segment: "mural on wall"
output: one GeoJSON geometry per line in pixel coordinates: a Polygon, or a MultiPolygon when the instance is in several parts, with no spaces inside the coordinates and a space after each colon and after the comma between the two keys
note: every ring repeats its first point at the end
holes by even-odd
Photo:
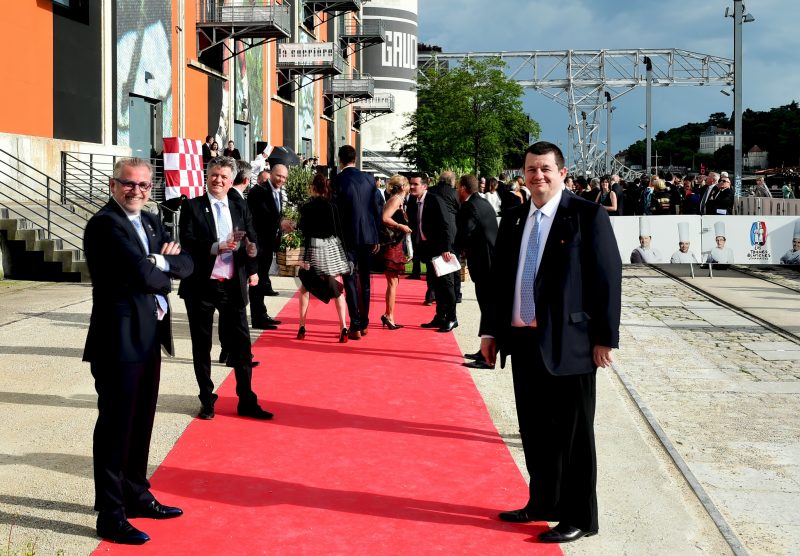
{"type": "Polygon", "coordinates": [[[262,140],[264,127],[263,120],[264,75],[263,47],[259,46],[241,52],[248,45],[239,43],[236,50],[240,52],[236,58],[235,72],[236,92],[235,119],[241,121],[250,123],[251,137],[253,141],[262,140]]]}
{"type": "Polygon", "coordinates": [[[129,145],[130,124],[129,117],[129,96],[133,94],[161,102],[163,135],[171,135],[172,123],[172,47],[170,30],[172,26],[170,0],[127,0],[116,4],[116,95],[115,100],[117,144],[129,145]]]}
{"type": "MultiPolygon", "coordinates": [[[[300,153],[309,158],[314,155],[314,115],[315,111],[314,100],[314,95],[315,87],[310,77],[301,77],[301,83],[302,87],[299,89],[297,97],[298,107],[298,131],[297,136],[300,140],[307,139],[311,141],[310,152],[303,152],[303,142],[300,143],[300,153]]],[[[300,32],[300,43],[315,42],[315,39],[304,32],[300,32]]]]}

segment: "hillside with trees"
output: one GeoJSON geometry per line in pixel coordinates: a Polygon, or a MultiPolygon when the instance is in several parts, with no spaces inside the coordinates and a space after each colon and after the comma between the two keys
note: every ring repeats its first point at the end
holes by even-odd
{"type": "MultiPolygon", "coordinates": [[[[787,105],[764,111],[745,110],[742,115],[742,129],[743,153],[747,152],[753,145],[757,145],[768,153],[770,167],[799,166],[800,161],[800,106],[795,101],[787,105]]],[[[712,168],[733,168],[733,146],[726,146],[711,154],[698,153],[700,133],[710,126],[733,129],[733,114],[729,118],[724,112],[712,113],[705,123],[689,123],[679,127],[656,133],[652,145],[653,154],[658,153],[658,166],[683,166],[695,169],[702,163],[712,168]]],[[[646,150],[646,141],[641,139],[627,148],[627,160],[629,164],[645,166],[646,150]]]]}

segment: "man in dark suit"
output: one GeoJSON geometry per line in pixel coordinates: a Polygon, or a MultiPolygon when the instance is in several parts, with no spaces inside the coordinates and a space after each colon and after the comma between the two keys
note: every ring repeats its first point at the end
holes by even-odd
{"type": "Polygon", "coordinates": [[[731,182],[728,176],[721,176],[718,182],[716,189],[711,192],[708,199],[705,207],[706,211],[705,214],[714,215],[729,215],[733,214],[734,197],[734,193],[731,187],[731,182]]]}
{"type": "Polygon", "coordinates": [[[142,159],[122,159],[116,163],[110,185],[111,200],[88,221],[84,238],[85,253],[92,281],[93,306],[83,360],[90,362],[98,397],[98,417],[94,433],[95,510],[99,512],[96,531],[101,538],[124,544],[143,544],[150,537],[126,521],[131,517],[170,518],[182,515],[181,509],[162,505],[151,495],[147,472],[148,457],[159,385],[162,347],[174,356],[171,328],[171,312],[167,299],[171,289],[171,277],[186,278],[193,270],[192,260],[166,233],[157,217],[142,209],[149,197],[152,186],[152,166],[142,159]]]}
{"type": "Polygon", "coordinates": [[[251,308],[251,323],[254,329],[275,329],[280,322],[270,317],[264,301],[264,296],[277,296],[278,292],[273,289],[269,273],[273,260],[273,253],[279,249],[281,232],[280,227],[282,211],[282,188],[288,177],[288,168],[282,164],[276,164],[271,170],[265,169],[258,173],[256,186],[248,194],[247,203],[253,219],[253,223],[259,247],[258,262],[259,285],[250,288],[249,297],[251,308]]]}
{"type": "Polygon", "coordinates": [[[594,423],[596,369],[613,363],[612,350],[618,346],[621,305],[621,261],[607,212],[599,205],[565,192],[562,185],[567,172],[561,150],[552,143],[538,142],[528,147],[524,160],[525,180],[532,194],[531,200],[505,215],[499,228],[492,270],[492,301],[481,319],[482,354],[492,364],[499,348],[503,359],[510,354],[520,435],[531,480],[528,503],[522,509],[502,512],[499,517],[507,522],[558,521],[558,525],[538,537],[543,542],[567,542],[598,533],[594,423]]]}
{"type": "MultiPolygon", "coordinates": [[[[453,221],[456,221],[460,206],[459,198],[456,192],[456,175],[451,171],[443,171],[440,175],[437,185],[429,187],[428,193],[442,197],[445,207],[452,217],[453,221]]],[[[453,283],[456,303],[461,303],[462,297],[460,276],[455,276],[453,283]]],[[[454,244],[451,248],[453,253],[457,253],[454,244]]]]}
{"type": "Polygon", "coordinates": [[[456,302],[453,281],[457,273],[452,273],[436,276],[431,259],[440,256],[448,262],[455,256],[451,251],[455,238],[456,230],[455,219],[445,206],[442,197],[428,193],[428,176],[423,174],[412,174],[409,180],[412,199],[409,203],[416,203],[416,221],[418,237],[418,245],[423,261],[427,263],[428,283],[433,285],[436,299],[436,315],[430,322],[422,324],[422,328],[437,328],[439,332],[449,332],[458,326],[456,311],[456,302]]]}
{"type": "Polygon", "coordinates": [[[244,203],[230,202],[227,195],[236,172],[236,161],[227,157],[217,157],[209,162],[207,169],[207,194],[186,201],[181,207],[180,230],[181,245],[193,258],[195,272],[180,283],[179,292],[186,305],[192,344],[193,364],[200,391],[199,396],[202,405],[198,417],[202,419],[212,419],[215,415],[215,403],[217,399],[210,373],[210,359],[214,310],[219,311],[219,324],[222,343],[229,352],[228,361],[234,368],[236,380],[236,392],[239,399],[237,410],[239,415],[261,419],[271,419],[273,415],[259,406],[256,394],[251,390],[252,370],[249,331],[246,318],[247,286],[258,284],[256,243],[248,239],[255,236],[250,213],[244,203]]]}
{"type": "Polygon", "coordinates": [[[710,212],[709,201],[718,188],[718,182],[720,175],[715,172],[710,172],[705,179],[705,186],[699,189],[698,194],[700,198],[699,214],[714,214],[710,212]]]}
{"type": "MultiPolygon", "coordinates": [[[[461,176],[458,193],[461,203],[457,219],[457,231],[455,243],[455,253],[465,252],[471,281],[475,284],[476,296],[481,313],[487,311],[491,286],[490,274],[498,229],[495,211],[489,203],[478,195],[480,183],[474,175],[461,176]]],[[[480,352],[468,356],[474,362],[464,363],[466,367],[483,369],[492,368],[480,352]]]]}
{"type": "Polygon", "coordinates": [[[203,163],[205,167],[212,158],[211,151],[211,145],[213,142],[213,136],[209,135],[205,137],[205,141],[202,146],[202,153],[203,163]]]}
{"type": "Polygon", "coordinates": [[[344,276],[344,284],[350,323],[348,337],[352,340],[359,340],[362,335],[366,335],[369,321],[370,291],[370,275],[372,255],[378,252],[379,246],[378,232],[382,218],[373,178],[355,168],[356,152],[351,145],[343,145],[338,152],[339,164],[341,168],[333,182],[334,198],[340,217],[348,259],[354,264],[353,272],[344,276]]]}

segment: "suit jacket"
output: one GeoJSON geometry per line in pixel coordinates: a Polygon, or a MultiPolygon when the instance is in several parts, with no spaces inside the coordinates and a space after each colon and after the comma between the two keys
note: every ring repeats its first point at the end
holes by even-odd
{"type": "MultiPolygon", "coordinates": [[[[195,270],[192,275],[181,282],[178,293],[180,297],[187,299],[194,297],[204,297],[211,284],[210,278],[216,259],[216,255],[211,254],[211,246],[218,241],[217,232],[210,201],[206,194],[186,201],[181,205],[180,228],[180,238],[182,249],[191,255],[195,270]]],[[[247,256],[245,242],[241,241],[239,247],[234,253],[234,279],[238,280],[241,297],[234,300],[241,307],[245,307],[248,301],[247,288],[248,276],[257,273],[257,260],[247,256]]],[[[228,203],[233,226],[246,232],[248,238],[256,237],[250,213],[245,203],[232,201],[228,203]]]]}
{"type": "Polygon", "coordinates": [[[432,258],[452,249],[455,240],[456,230],[455,216],[448,210],[442,197],[428,193],[424,199],[421,222],[418,223],[419,228],[427,240],[421,244],[425,247],[421,255],[427,258],[432,258]]]}
{"type": "Polygon", "coordinates": [[[354,167],[346,167],[334,178],[334,203],[337,207],[343,230],[346,249],[353,249],[359,246],[368,245],[377,245],[379,241],[378,232],[382,219],[382,213],[373,179],[354,167]]]}
{"type": "Polygon", "coordinates": [[[617,215],[624,215],[624,192],[623,188],[621,184],[617,182],[611,185],[611,190],[615,193],[617,201],[617,215]]]}
{"type": "Polygon", "coordinates": [[[457,232],[455,241],[457,252],[465,251],[471,279],[477,283],[488,279],[494,255],[495,244],[498,230],[497,220],[494,209],[487,201],[476,194],[472,194],[466,202],[462,203],[457,218],[457,232]]]}
{"type": "Polygon", "coordinates": [[[273,252],[278,250],[280,243],[280,230],[281,214],[275,202],[271,181],[263,185],[256,185],[250,191],[247,198],[247,204],[252,217],[253,225],[260,248],[273,252]]]}
{"type": "MultiPolygon", "coordinates": [[[[618,347],[621,309],[621,284],[622,264],[607,212],[599,205],[565,192],[562,196],[545,245],[535,283],[536,318],[540,341],[538,348],[548,371],[555,375],[587,374],[596,370],[592,356],[593,346],[618,347]]],[[[523,231],[530,208],[530,200],[506,214],[500,224],[491,274],[493,283],[490,311],[482,315],[480,333],[496,337],[502,364],[508,351],[516,277],[523,231]]]]}
{"type": "Polygon", "coordinates": [[[84,248],[92,282],[93,306],[83,359],[90,362],[134,363],[142,361],[151,354],[154,347],[159,344],[170,354],[174,355],[171,327],[171,307],[160,322],[157,317],[157,306],[154,293],[167,297],[171,290],[171,277],[186,278],[193,271],[193,262],[186,252],[165,257],[170,269],[165,273],[147,259],[147,255],[160,253],[161,247],[172,240],[156,215],[146,212],[141,213],[142,223],[149,240],[149,251],[145,250],[133,225],[126,214],[116,201],[112,199],[88,221],[84,237],[84,248]]]}
{"type": "Polygon", "coordinates": [[[711,193],[711,196],[706,204],[706,214],[712,215],[725,214],[729,215],[733,214],[734,196],[733,188],[728,187],[711,193]],[[723,213],[718,211],[726,211],[723,213]]]}
{"type": "Polygon", "coordinates": [[[208,163],[212,157],[211,154],[210,146],[208,144],[204,143],[202,145],[202,156],[204,165],[208,163]]]}

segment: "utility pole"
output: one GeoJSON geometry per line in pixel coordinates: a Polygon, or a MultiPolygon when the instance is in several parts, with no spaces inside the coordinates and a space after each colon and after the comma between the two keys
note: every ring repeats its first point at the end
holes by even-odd
{"type": "Polygon", "coordinates": [[[611,166],[611,135],[612,113],[613,109],[611,105],[611,94],[607,91],[605,92],[607,112],[607,138],[606,142],[605,173],[609,175],[613,173],[611,166]]]}
{"type": "Polygon", "coordinates": [[[650,58],[645,56],[643,61],[646,65],[646,174],[648,177],[652,174],[651,167],[652,145],[652,66],[652,62],[650,58]]]}
{"type": "Polygon", "coordinates": [[[742,40],[743,6],[742,0],[734,0],[734,96],[734,189],[736,198],[741,197],[742,187],[742,91],[743,87],[742,70],[742,40]]]}

